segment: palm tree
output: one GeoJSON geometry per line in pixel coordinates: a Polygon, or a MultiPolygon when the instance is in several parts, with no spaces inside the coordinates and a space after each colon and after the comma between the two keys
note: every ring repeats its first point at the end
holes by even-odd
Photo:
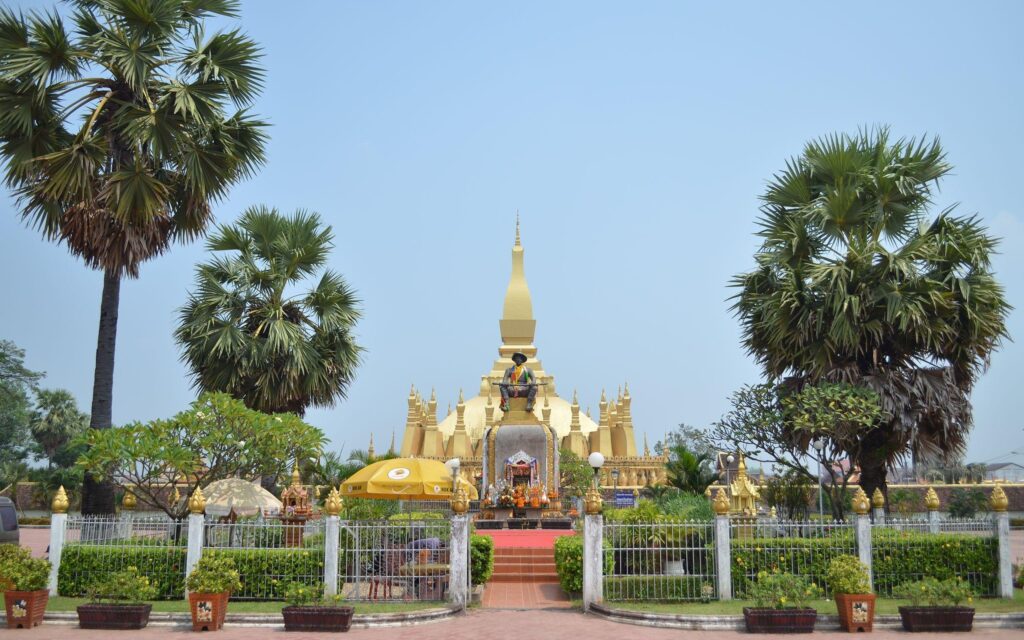
{"type": "Polygon", "coordinates": [[[891,140],[887,128],[854,135],[833,135],[807,144],[801,156],[791,160],[770,182],[762,198],[761,247],[755,257],[758,268],[733,279],[738,291],[734,308],[742,324],[745,345],[769,379],[799,385],[828,381],[862,385],[878,392],[885,418],[867,435],[858,460],[864,490],[884,489],[887,468],[912,452],[917,459],[956,456],[964,451],[972,421],[969,393],[1007,332],[1005,322],[1010,307],[991,271],[990,258],[997,244],[975,217],[955,216],[952,207],[930,215],[934,188],[951,167],[938,140],[891,140]]]}
{"type": "Polygon", "coordinates": [[[678,444],[670,448],[669,459],[665,466],[670,485],[683,491],[697,495],[703,495],[706,489],[717,480],[717,475],[711,466],[712,459],[710,455],[704,453],[696,454],[683,445],[678,444]]]}
{"type": "Polygon", "coordinates": [[[327,407],[346,397],[362,352],[351,333],[360,315],[357,297],[340,275],[324,267],[332,244],[332,228],[322,226],[318,214],[299,211],[288,217],[261,206],[248,209],[234,226],[221,226],[208,241],[209,250],[222,254],[197,267],[195,289],[180,313],[180,322],[175,334],[198,391],[223,391],[245,402],[248,407],[267,413],[290,412],[302,416],[309,406],[327,407]],[[293,289],[308,280],[312,288],[301,292],[293,289]]]}
{"type": "MultiPolygon", "coordinates": [[[[111,426],[114,359],[121,279],[138,276],[141,263],[167,251],[175,241],[189,241],[202,233],[213,216],[211,208],[234,183],[252,174],[264,159],[264,124],[246,112],[261,87],[263,73],[255,63],[260,56],[258,47],[236,29],[206,35],[204,18],[237,16],[238,2],[227,0],[73,0],[71,33],[57,12],[23,15],[0,8],[0,151],[6,162],[6,181],[18,198],[22,217],[48,239],[67,245],[70,252],[104,274],[96,355],[90,427],[100,429],[111,426]]],[[[113,486],[85,478],[82,513],[114,513],[113,486]]]]}
{"type": "Polygon", "coordinates": [[[59,450],[77,436],[84,432],[89,423],[89,416],[79,410],[74,396],[66,390],[59,389],[55,390],[38,390],[36,400],[36,405],[29,426],[32,435],[38,446],[39,453],[47,459],[48,468],[52,468],[53,460],[59,450]]]}

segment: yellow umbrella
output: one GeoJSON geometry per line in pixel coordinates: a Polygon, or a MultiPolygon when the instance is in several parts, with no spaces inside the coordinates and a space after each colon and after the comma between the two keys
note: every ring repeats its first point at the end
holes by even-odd
{"type": "MultiPolygon", "coordinates": [[[[342,497],[350,497],[405,500],[430,500],[450,498],[452,494],[452,473],[444,463],[434,460],[415,458],[397,458],[375,462],[365,467],[343,482],[341,486],[342,497]]],[[[464,489],[471,499],[477,499],[478,493],[473,485],[459,477],[459,485],[464,489]]]]}

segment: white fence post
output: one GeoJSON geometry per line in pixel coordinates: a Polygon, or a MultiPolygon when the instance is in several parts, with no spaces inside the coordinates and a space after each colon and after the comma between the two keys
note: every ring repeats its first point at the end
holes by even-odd
{"type": "Polygon", "coordinates": [[[324,535],[325,550],[324,573],[323,579],[324,585],[324,591],[326,595],[331,596],[338,594],[339,543],[340,537],[340,518],[336,515],[328,515],[325,520],[324,535]]]}
{"type": "Polygon", "coordinates": [[[463,512],[462,514],[452,514],[450,524],[451,528],[450,555],[449,599],[452,604],[463,609],[467,606],[468,601],[469,565],[469,516],[463,512]]]}
{"type": "Polygon", "coordinates": [[[717,587],[719,600],[723,601],[732,600],[731,577],[731,553],[730,520],[728,515],[715,515],[715,550],[717,587]]]}
{"type": "Polygon", "coordinates": [[[603,515],[599,514],[584,514],[583,582],[583,601],[584,611],[588,611],[592,605],[603,601],[603,515]]]}
{"type": "Polygon", "coordinates": [[[928,517],[929,533],[934,534],[940,533],[941,527],[940,528],[941,516],[939,510],[928,510],[928,517]]]}
{"type": "Polygon", "coordinates": [[[203,513],[190,513],[188,517],[188,542],[186,562],[186,578],[190,575],[193,569],[198,562],[202,554],[204,537],[205,517],[203,513]]]}
{"type": "Polygon", "coordinates": [[[855,526],[856,544],[859,561],[867,567],[869,579],[869,583],[873,585],[872,556],[872,526],[870,516],[866,514],[856,514],[855,526]]]}
{"type": "Polygon", "coordinates": [[[58,592],[58,578],[61,561],[62,552],[66,537],[67,519],[67,513],[52,513],[51,518],[50,531],[49,560],[51,564],[51,568],[48,585],[50,596],[56,596],[58,592]]]}
{"type": "Polygon", "coordinates": [[[996,512],[996,528],[998,539],[999,581],[999,596],[1005,598],[1012,598],[1014,593],[1011,556],[1009,514],[1006,510],[996,512]]]}

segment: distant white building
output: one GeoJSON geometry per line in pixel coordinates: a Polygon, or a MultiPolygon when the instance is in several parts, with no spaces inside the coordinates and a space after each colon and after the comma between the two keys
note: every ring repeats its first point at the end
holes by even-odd
{"type": "Polygon", "coordinates": [[[1017,463],[1009,462],[988,464],[984,475],[986,481],[1001,480],[1007,482],[1024,482],[1024,466],[1017,463]]]}

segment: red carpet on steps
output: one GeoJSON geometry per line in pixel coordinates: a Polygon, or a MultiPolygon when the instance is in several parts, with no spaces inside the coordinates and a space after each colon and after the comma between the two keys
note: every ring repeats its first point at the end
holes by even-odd
{"type": "Polygon", "coordinates": [[[478,530],[477,534],[488,536],[493,539],[495,548],[553,548],[555,540],[559,537],[566,535],[574,535],[574,531],[568,530],[478,530]]]}

